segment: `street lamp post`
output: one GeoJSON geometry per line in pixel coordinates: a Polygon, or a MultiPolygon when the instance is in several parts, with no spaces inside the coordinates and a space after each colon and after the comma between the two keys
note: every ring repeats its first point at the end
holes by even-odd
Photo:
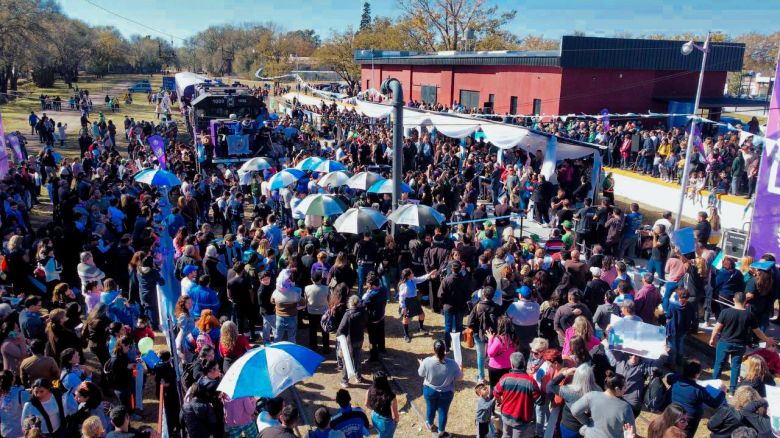
{"type": "Polygon", "coordinates": [[[684,44],[681,49],[682,54],[687,56],[695,49],[699,50],[703,52],[702,60],[694,106],[691,122],[690,132],[688,134],[688,138],[686,150],[685,161],[681,183],[681,189],[677,214],[675,215],[674,229],[679,230],[683,212],[686,190],[689,181],[690,165],[693,148],[693,140],[697,119],[697,114],[700,102],[707,57],[710,49],[711,35],[709,31],[703,46],[700,46],[691,41],[684,44]]]}
{"type": "MultiPolygon", "coordinates": [[[[394,78],[388,78],[381,84],[381,91],[384,95],[392,91],[392,105],[394,110],[393,115],[394,120],[393,135],[392,172],[392,179],[393,183],[392,194],[392,210],[395,211],[398,207],[401,191],[401,181],[403,169],[402,165],[403,161],[403,108],[404,106],[402,86],[399,80],[394,78]]],[[[398,227],[393,223],[392,233],[394,238],[398,227]]]]}

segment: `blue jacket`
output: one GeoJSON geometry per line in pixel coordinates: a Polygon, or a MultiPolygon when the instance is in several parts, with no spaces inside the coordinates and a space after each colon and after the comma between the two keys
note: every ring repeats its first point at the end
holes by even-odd
{"type": "Polygon", "coordinates": [[[165,281],[161,276],[159,270],[153,268],[143,267],[139,267],[137,276],[141,300],[145,302],[152,302],[157,299],[157,285],[164,285],[165,281]]]}
{"type": "Polygon", "coordinates": [[[378,322],[385,318],[385,311],[388,295],[386,289],[380,286],[378,289],[369,289],[362,297],[363,304],[366,309],[368,317],[368,322],[378,322]]]}
{"type": "Polygon", "coordinates": [[[731,271],[725,269],[721,269],[717,271],[713,288],[718,292],[720,296],[724,296],[730,299],[733,297],[736,292],[744,291],[745,287],[744,276],[740,271],[735,269],[731,271]]]}
{"type": "Polygon", "coordinates": [[[671,302],[669,308],[667,315],[666,334],[668,337],[673,338],[684,336],[690,331],[697,312],[695,305],[690,302],[687,302],[684,307],[675,302],[671,302]]]}
{"type": "Polygon", "coordinates": [[[723,402],[725,398],[725,392],[720,392],[718,396],[714,397],[708,393],[706,389],[695,382],[677,375],[671,375],[667,377],[667,381],[670,385],[670,399],[671,403],[676,403],[683,407],[687,414],[691,417],[696,418],[700,418],[705,404],[713,408],[719,407],[723,402]]]}
{"type": "Polygon", "coordinates": [[[190,290],[188,294],[191,299],[193,304],[191,312],[193,318],[199,318],[203,310],[210,309],[216,314],[217,314],[220,307],[219,295],[210,288],[198,285],[194,285],[190,290]]]}
{"type": "Polygon", "coordinates": [[[108,305],[108,316],[112,321],[117,322],[130,327],[134,327],[136,319],[140,314],[140,307],[136,303],[126,305],[126,300],[122,298],[108,305]]]}

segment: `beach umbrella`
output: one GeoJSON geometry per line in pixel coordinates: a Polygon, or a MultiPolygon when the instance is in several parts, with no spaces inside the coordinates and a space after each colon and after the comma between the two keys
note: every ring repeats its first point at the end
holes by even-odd
{"type": "Polygon", "coordinates": [[[139,172],[134,177],[134,181],[153,186],[172,187],[181,185],[181,182],[174,173],[164,170],[163,169],[151,169],[145,169],[139,172]]]}
{"type": "Polygon", "coordinates": [[[217,391],[225,393],[232,399],[244,397],[275,397],[296,383],[313,375],[324,358],[306,347],[290,342],[279,342],[249,350],[232,364],[218,385],[217,391]]]}
{"type": "Polygon", "coordinates": [[[294,168],[305,171],[310,171],[314,169],[312,168],[323,161],[322,158],[314,156],[310,156],[299,162],[294,168]]]}
{"type": "Polygon", "coordinates": [[[334,227],[337,232],[351,234],[359,234],[376,230],[380,228],[387,222],[387,218],[378,210],[368,207],[358,207],[349,209],[340,215],[334,222],[334,227]]]}
{"type": "Polygon", "coordinates": [[[347,186],[353,189],[361,190],[365,191],[369,189],[372,185],[379,181],[384,180],[382,176],[377,173],[373,172],[368,172],[364,171],[356,174],[349,179],[347,186]]]}
{"type": "Polygon", "coordinates": [[[272,168],[273,167],[272,160],[268,158],[262,157],[256,157],[247,161],[238,169],[247,172],[256,171],[260,171],[272,168]]]}
{"type": "Polygon", "coordinates": [[[332,160],[323,160],[311,168],[310,170],[324,173],[328,173],[336,171],[346,171],[347,169],[345,165],[338,161],[332,160]]]}
{"type": "Polygon", "coordinates": [[[318,180],[317,184],[321,187],[338,187],[346,185],[348,180],[349,180],[350,176],[346,171],[336,171],[324,175],[318,180]]]}
{"type": "Polygon", "coordinates": [[[300,170],[292,168],[287,168],[279,172],[274,175],[269,179],[270,189],[273,190],[277,190],[286,187],[295,183],[302,177],[304,176],[304,172],[300,170]]]}
{"type": "MultiPolygon", "coordinates": [[[[393,189],[393,182],[390,178],[376,182],[366,190],[370,193],[387,194],[391,194],[393,189]]],[[[401,181],[401,193],[411,193],[414,191],[405,183],[401,181]]]]}
{"type": "Polygon", "coordinates": [[[425,205],[409,204],[405,204],[394,211],[388,216],[388,220],[397,225],[424,226],[429,225],[437,225],[445,221],[445,217],[439,212],[433,208],[425,205]]]}
{"type": "Polygon", "coordinates": [[[297,211],[306,215],[326,217],[341,214],[346,208],[342,201],[330,195],[324,194],[313,194],[307,196],[300,202],[296,208],[297,211]]]}

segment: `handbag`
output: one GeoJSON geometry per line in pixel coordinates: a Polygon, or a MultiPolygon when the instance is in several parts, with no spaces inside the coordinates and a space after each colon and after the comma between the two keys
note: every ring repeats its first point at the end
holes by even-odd
{"type": "Polygon", "coordinates": [[[471,328],[467,328],[463,330],[463,336],[467,347],[470,348],[474,348],[474,338],[473,331],[471,328]]]}

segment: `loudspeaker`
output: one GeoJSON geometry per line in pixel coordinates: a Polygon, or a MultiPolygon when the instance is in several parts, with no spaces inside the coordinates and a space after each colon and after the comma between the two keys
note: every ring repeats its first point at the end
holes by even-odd
{"type": "Polygon", "coordinates": [[[747,243],[748,237],[746,233],[734,229],[724,230],[721,242],[722,249],[725,256],[729,256],[738,260],[745,256],[747,249],[747,243]]]}

